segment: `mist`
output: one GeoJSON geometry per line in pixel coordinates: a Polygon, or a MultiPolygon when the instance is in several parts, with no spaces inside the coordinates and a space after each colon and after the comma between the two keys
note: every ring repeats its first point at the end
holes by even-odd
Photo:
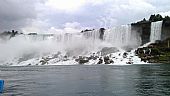
{"type": "Polygon", "coordinates": [[[26,60],[34,58],[40,58],[44,56],[52,54],[56,54],[60,51],[63,55],[76,56],[87,54],[88,54],[91,52],[96,52],[102,49],[103,47],[108,46],[110,45],[106,43],[105,43],[98,39],[99,40],[95,40],[91,38],[86,38],[81,35],[83,34],[74,34],[76,35],[70,34],[62,34],[58,35],[38,35],[34,36],[30,35],[19,35],[8,40],[4,42],[1,41],[0,46],[0,61],[2,62],[15,60],[22,59],[26,60]]]}

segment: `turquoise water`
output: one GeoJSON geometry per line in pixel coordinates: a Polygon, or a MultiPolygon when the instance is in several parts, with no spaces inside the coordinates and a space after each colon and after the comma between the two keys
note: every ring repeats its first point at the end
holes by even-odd
{"type": "Polygon", "coordinates": [[[99,65],[91,66],[54,66],[45,66],[11,67],[6,67],[0,66],[0,79],[5,80],[5,91],[0,95],[5,96],[170,96],[170,65],[161,64],[163,65],[155,64],[150,65],[140,65],[118,66],[99,65]]]}

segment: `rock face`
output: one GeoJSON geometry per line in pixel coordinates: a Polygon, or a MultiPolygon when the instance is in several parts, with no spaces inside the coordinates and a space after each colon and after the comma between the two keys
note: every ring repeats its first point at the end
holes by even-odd
{"type": "Polygon", "coordinates": [[[30,33],[27,35],[39,35],[36,33],[30,33]]]}
{"type": "Polygon", "coordinates": [[[104,37],[105,28],[100,28],[99,31],[100,35],[99,37],[102,41],[104,37]]]}
{"type": "Polygon", "coordinates": [[[156,43],[153,43],[146,47],[140,48],[139,48],[135,51],[136,55],[140,57],[142,59],[140,60],[145,62],[152,63],[170,63],[170,38],[167,39],[162,41],[156,41],[156,43]]]}
{"type": "Polygon", "coordinates": [[[164,21],[163,24],[162,28],[162,32],[161,39],[164,40],[170,37],[170,21],[164,21]]]}
{"type": "MultiPolygon", "coordinates": [[[[134,32],[138,32],[140,34],[142,42],[142,45],[148,42],[150,42],[151,27],[151,21],[144,21],[142,22],[134,23],[130,24],[132,25],[132,30],[137,30],[134,32]]],[[[164,40],[170,37],[170,31],[169,33],[170,29],[170,20],[163,20],[162,30],[161,34],[162,32],[161,36],[161,40],[164,40]]]]}
{"type": "Polygon", "coordinates": [[[13,37],[15,37],[15,36],[23,33],[18,33],[18,31],[13,30],[10,32],[11,31],[6,31],[0,34],[0,38],[4,39],[8,39],[6,38],[7,36],[9,40],[10,39],[13,37]]]}
{"type": "MultiPolygon", "coordinates": [[[[94,53],[92,55],[88,56],[80,56],[76,59],[74,60],[80,64],[84,64],[89,62],[91,60],[96,60],[100,57],[96,55],[98,54],[94,53]]],[[[99,62],[100,64],[104,62],[99,62]]]]}
{"type": "Polygon", "coordinates": [[[130,24],[132,25],[132,30],[137,30],[134,32],[138,32],[140,34],[142,42],[142,45],[150,41],[150,35],[151,31],[150,33],[151,27],[151,22],[147,21],[149,22],[146,21],[145,22],[135,23],[130,24]]]}

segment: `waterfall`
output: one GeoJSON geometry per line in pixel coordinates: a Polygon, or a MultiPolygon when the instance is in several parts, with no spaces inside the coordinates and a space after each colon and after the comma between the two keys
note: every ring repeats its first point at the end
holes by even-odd
{"type": "Polygon", "coordinates": [[[89,38],[93,40],[99,40],[99,36],[100,36],[99,30],[94,30],[92,31],[88,31],[83,33],[83,35],[85,38],[89,38]]]}
{"type": "Polygon", "coordinates": [[[150,38],[150,42],[155,42],[155,40],[161,40],[161,36],[162,26],[162,21],[157,21],[159,22],[152,22],[151,25],[151,31],[150,38]]]}
{"type": "Polygon", "coordinates": [[[60,42],[61,44],[61,42],[65,43],[69,41],[69,42],[72,41],[73,37],[73,34],[69,33],[64,33],[66,34],[44,34],[32,35],[22,34],[24,35],[19,35],[14,38],[11,39],[18,39],[26,41],[34,42],[47,41],[51,41],[60,42]]]}
{"type": "MultiPolygon", "coordinates": [[[[31,64],[35,65],[37,64],[41,64],[41,59],[42,61],[45,56],[51,59],[49,60],[52,60],[48,63],[51,64],[50,62],[53,62],[57,64],[61,62],[63,60],[61,56],[68,56],[69,60],[71,60],[75,61],[74,58],[78,58],[78,56],[89,56],[95,53],[100,56],[100,52],[103,48],[110,47],[117,47],[112,49],[115,49],[121,51],[112,55],[120,57],[118,58],[113,60],[117,62],[117,63],[122,62],[122,59],[125,64],[128,59],[124,60],[123,55],[119,55],[130,49],[135,48],[134,45],[140,45],[139,39],[140,35],[131,28],[131,25],[125,25],[121,26],[115,27],[108,29],[105,30],[104,35],[99,28],[99,30],[96,30],[88,31],[81,33],[73,33],[53,34],[43,34],[31,35],[23,34],[17,35],[4,43],[0,43],[0,53],[4,54],[0,56],[0,63],[7,65],[11,64],[13,65],[22,64],[26,65],[31,63],[31,64]],[[55,57],[56,53],[57,55],[59,52],[60,56],[59,57],[55,57]]],[[[93,64],[91,63],[98,64],[94,62],[99,62],[96,60],[92,60],[93,62],[88,64],[93,64]]],[[[132,51],[129,56],[132,55],[132,51]]]]}
{"type": "Polygon", "coordinates": [[[121,47],[129,44],[129,42],[131,35],[131,25],[121,25],[123,26],[114,27],[105,31],[104,40],[109,43],[116,47],[121,47]]]}

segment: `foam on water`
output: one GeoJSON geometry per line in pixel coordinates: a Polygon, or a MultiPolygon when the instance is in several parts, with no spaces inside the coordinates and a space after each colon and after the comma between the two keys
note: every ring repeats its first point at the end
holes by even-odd
{"type": "MultiPolygon", "coordinates": [[[[56,57],[54,55],[56,54],[51,55],[53,54],[41,57],[35,58],[34,58],[24,61],[23,61],[19,63],[17,63],[17,60],[16,59],[13,60],[16,60],[16,61],[10,61],[13,63],[12,66],[20,66],[35,65],[42,65],[42,61],[43,62],[46,60],[42,58],[44,58],[48,59],[48,63],[44,64],[47,65],[79,65],[79,63],[75,61],[75,58],[70,57],[66,58],[65,59],[64,54],[61,54],[56,57]]],[[[135,50],[130,51],[132,52],[127,52],[122,50],[121,51],[114,53],[108,54],[107,56],[114,61],[114,63],[108,64],[106,65],[130,65],[126,63],[130,62],[133,62],[133,64],[147,64],[146,62],[142,62],[140,58],[137,56],[135,56],[135,50]],[[127,58],[123,57],[123,54],[126,52],[127,53],[127,57],[125,57],[127,58]]],[[[99,62],[99,58],[95,60],[90,60],[89,62],[84,64],[85,65],[95,65],[99,62]]],[[[89,56],[91,55],[87,55],[85,56],[89,56]]],[[[105,64],[104,62],[101,64],[105,64]]]]}

